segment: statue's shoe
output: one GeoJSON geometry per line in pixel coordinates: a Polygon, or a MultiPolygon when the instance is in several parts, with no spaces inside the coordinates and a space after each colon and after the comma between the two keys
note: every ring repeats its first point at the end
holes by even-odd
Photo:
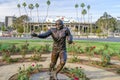
{"type": "Polygon", "coordinates": [[[55,72],[48,72],[48,75],[50,75],[50,80],[58,80],[57,75],[55,72]]]}
{"type": "Polygon", "coordinates": [[[57,76],[58,75],[54,72],[53,76],[54,80],[58,80],[57,76]]]}

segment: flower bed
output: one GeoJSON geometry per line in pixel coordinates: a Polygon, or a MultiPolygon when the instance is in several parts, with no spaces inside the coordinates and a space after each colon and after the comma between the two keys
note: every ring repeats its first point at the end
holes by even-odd
{"type": "MultiPolygon", "coordinates": [[[[8,79],[11,80],[29,80],[30,79],[30,75],[31,76],[34,74],[42,72],[48,72],[48,68],[42,68],[42,65],[37,64],[33,63],[34,64],[30,64],[32,65],[27,68],[25,68],[24,64],[23,67],[19,67],[18,73],[16,74],[15,74],[8,79]]],[[[69,77],[70,79],[75,80],[89,80],[89,78],[87,78],[83,71],[84,70],[80,67],[72,68],[68,68],[67,67],[63,68],[63,69],[60,73],[65,75],[69,77]]]]}
{"type": "Polygon", "coordinates": [[[104,64],[103,62],[97,61],[92,61],[94,60],[89,61],[89,59],[87,60],[81,59],[77,57],[72,57],[74,58],[69,58],[68,61],[70,63],[74,63],[86,65],[93,66],[99,68],[104,69],[108,71],[110,71],[116,73],[120,75],[120,65],[118,65],[110,63],[108,64],[104,64]]]}

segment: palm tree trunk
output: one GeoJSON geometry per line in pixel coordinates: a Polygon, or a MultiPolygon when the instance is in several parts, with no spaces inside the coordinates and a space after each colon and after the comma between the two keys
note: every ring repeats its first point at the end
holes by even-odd
{"type": "Polygon", "coordinates": [[[21,11],[19,7],[19,14],[21,17],[21,11]]]}
{"type": "Polygon", "coordinates": [[[76,9],[76,14],[77,20],[78,22],[78,9],[76,9]]]}
{"type": "Polygon", "coordinates": [[[47,12],[45,20],[47,19],[48,15],[49,5],[47,8],[47,12]]]}
{"type": "Polygon", "coordinates": [[[38,22],[39,24],[39,16],[38,9],[37,7],[37,12],[38,22]]]}
{"type": "Polygon", "coordinates": [[[31,32],[31,28],[32,16],[32,10],[30,10],[30,14],[31,18],[30,23],[30,34],[31,32]]]}

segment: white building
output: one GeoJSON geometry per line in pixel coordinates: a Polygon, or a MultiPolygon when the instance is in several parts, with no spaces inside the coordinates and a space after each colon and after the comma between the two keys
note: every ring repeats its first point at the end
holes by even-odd
{"type": "Polygon", "coordinates": [[[55,23],[56,20],[60,19],[65,23],[73,23],[78,22],[78,21],[71,17],[72,18],[68,18],[64,16],[57,16],[54,18],[48,18],[50,17],[46,18],[46,21],[45,22],[51,23],[55,23]]]}
{"type": "Polygon", "coordinates": [[[5,19],[5,27],[11,27],[13,23],[14,20],[16,20],[16,17],[12,16],[6,16],[5,19]]]}

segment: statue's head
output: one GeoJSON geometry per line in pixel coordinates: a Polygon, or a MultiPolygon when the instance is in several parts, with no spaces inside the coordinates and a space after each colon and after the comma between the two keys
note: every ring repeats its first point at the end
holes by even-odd
{"type": "Polygon", "coordinates": [[[57,20],[55,24],[57,29],[62,29],[64,25],[63,21],[59,19],[60,20],[57,20]]]}

